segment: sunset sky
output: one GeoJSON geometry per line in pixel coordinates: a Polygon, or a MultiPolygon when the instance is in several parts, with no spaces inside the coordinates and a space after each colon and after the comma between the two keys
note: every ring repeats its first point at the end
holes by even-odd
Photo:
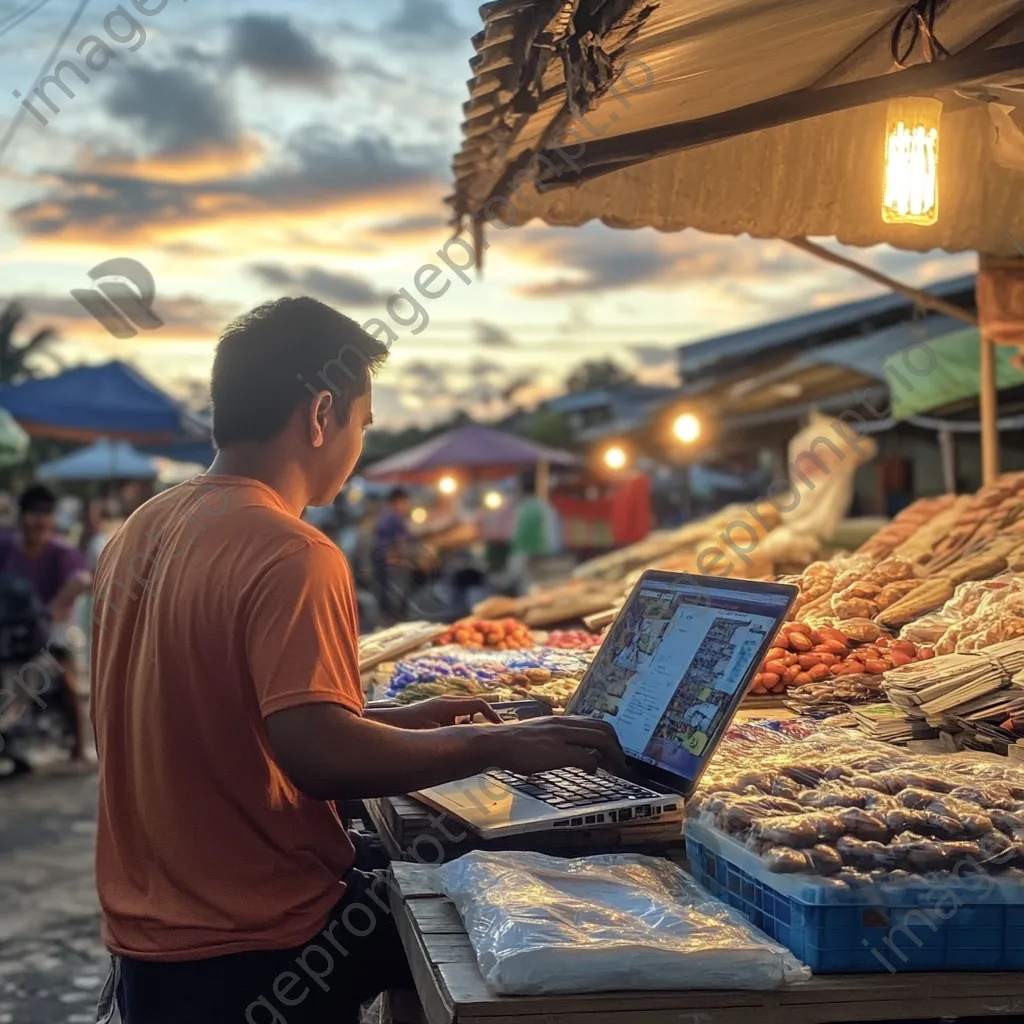
{"type": "MultiPolygon", "coordinates": [[[[480,28],[477,4],[468,0],[388,0],[262,4],[254,0],[165,0],[136,0],[151,16],[124,5],[145,31],[145,40],[109,0],[91,0],[71,30],[67,25],[84,0],[0,0],[0,121],[4,219],[0,227],[0,299],[21,298],[38,326],[55,325],[63,339],[55,351],[65,363],[126,358],[163,386],[182,394],[206,378],[217,333],[234,314],[277,294],[314,294],[361,321],[382,313],[384,300],[432,258],[449,234],[443,197],[451,191],[449,161],[457,146],[472,34],[480,28]],[[115,256],[140,260],[154,274],[161,328],[128,340],[115,340],[70,296],[70,289],[89,286],[88,269],[115,256]],[[36,101],[49,123],[43,126],[11,93],[28,94],[48,56],[66,33],[58,58],[74,60],[90,81],[65,73],[75,98],[50,88],[58,113],[36,101]],[[114,54],[100,70],[102,48],[88,36],[100,37],[114,54]]],[[[430,305],[427,328],[400,336],[378,386],[376,419],[385,425],[429,421],[460,407],[484,413],[480,396],[518,377],[532,380],[524,399],[553,392],[575,362],[612,355],[650,381],[673,379],[675,345],[872,294],[872,285],[779,243],[698,234],[615,231],[595,224],[573,231],[534,225],[492,237],[485,278],[455,285],[430,305]]],[[[925,284],[975,269],[974,254],[915,256],[879,247],[858,256],[911,283],[925,284]]]]}

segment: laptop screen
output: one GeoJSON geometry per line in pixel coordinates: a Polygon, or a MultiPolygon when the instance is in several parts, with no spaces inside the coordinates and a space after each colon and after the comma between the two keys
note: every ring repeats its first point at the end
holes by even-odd
{"type": "Polygon", "coordinates": [[[673,578],[665,574],[641,580],[612,626],[567,713],[604,719],[613,727],[626,754],[688,780],[696,780],[731,719],[738,695],[768,637],[774,636],[792,600],[786,588],[754,583],[746,585],[683,574],[673,578]]]}

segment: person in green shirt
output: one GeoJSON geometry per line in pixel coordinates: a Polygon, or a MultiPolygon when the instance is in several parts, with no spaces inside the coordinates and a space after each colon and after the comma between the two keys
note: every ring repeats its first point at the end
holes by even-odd
{"type": "Polygon", "coordinates": [[[537,495],[535,480],[530,476],[523,482],[523,495],[518,506],[515,526],[510,543],[509,571],[520,592],[525,592],[529,586],[532,567],[536,560],[555,553],[557,549],[555,512],[547,500],[537,495]]]}

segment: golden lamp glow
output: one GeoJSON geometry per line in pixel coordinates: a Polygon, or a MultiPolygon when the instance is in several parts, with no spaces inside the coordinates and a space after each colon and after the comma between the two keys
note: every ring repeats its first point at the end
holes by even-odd
{"type": "Polygon", "coordinates": [[[882,217],[886,223],[932,225],[938,221],[938,185],[939,127],[943,103],[931,98],[908,98],[889,103],[887,122],[882,217]]]}
{"type": "Polygon", "coordinates": [[[500,491],[493,490],[486,493],[483,498],[483,503],[486,508],[493,511],[501,508],[504,503],[504,498],[500,491]]]}
{"type": "Polygon", "coordinates": [[[415,524],[423,524],[428,518],[428,513],[426,509],[421,507],[418,507],[411,510],[410,515],[411,521],[415,524]]]}
{"type": "Polygon", "coordinates": [[[458,482],[453,476],[443,476],[438,484],[438,488],[441,493],[445,495],[454,495],[458,489],[458,482]]]}
{"type": "Polygon", "coordinates": [[[621,470],[627,466],[628,458],[626,451],[620,446],[610,446],[604,453],[603,458],[605,464],[609,469],[616,470],[621,470]]]}
{"type": "Polygon", "coordinates": [[[697,441],[701,434],[701,425],[699,419],[691,413],[685,413],[677,417],[673,425],[673,433],[677,440],[685,444],[691,444],[697,441]]]}

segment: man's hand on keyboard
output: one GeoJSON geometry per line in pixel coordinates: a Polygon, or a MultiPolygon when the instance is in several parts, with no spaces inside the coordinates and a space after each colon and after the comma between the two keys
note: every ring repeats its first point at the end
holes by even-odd
{"type": "Polygon", "coordinates": [[[531,720],[507,726],[496,727],[492,729],[495,754],[495,767],[524,775],[532,775],[559,768],[577,767],[593,773],[602,767],[612,772],[621,772],[625,766],[625,758],[617,737],[611,726],[601,720],[569,717],[558,718],[552,717],[531,720]]]}

